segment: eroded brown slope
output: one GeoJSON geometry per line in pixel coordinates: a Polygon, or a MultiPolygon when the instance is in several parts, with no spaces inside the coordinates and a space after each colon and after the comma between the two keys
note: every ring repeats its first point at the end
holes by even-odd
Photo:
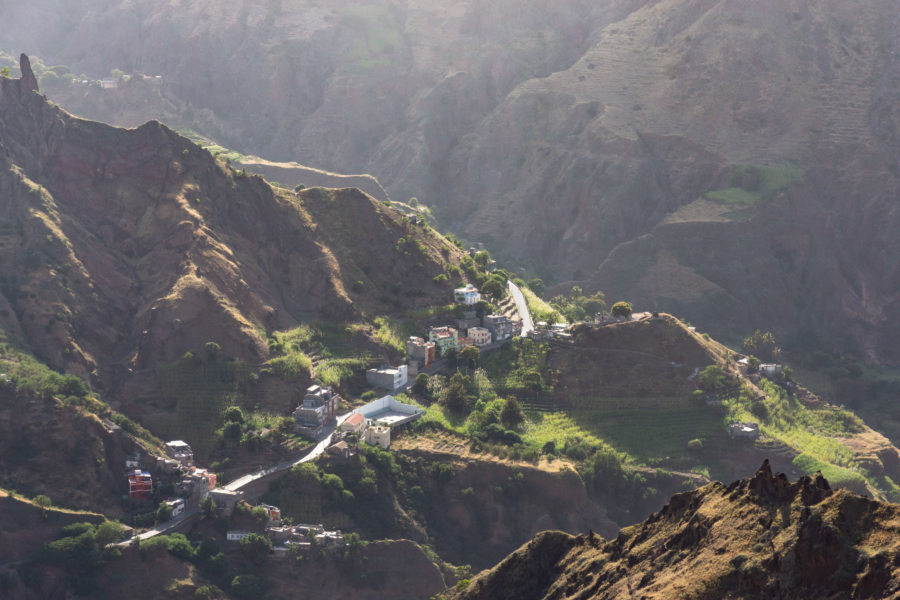
{"type": "Polygon", "coordinates": [[[22,337],[39,356],[55,367],[90,376],[95,384],[113,390],[134,373],[173,359],[212,340],[221,346],[223,354],[259,363],[268,354],[263,335],[313,317],[341,320],[389,312],[402,300],[404,307],[443,302],[449,290],[431,280],[446,264],[441,249],[452,259],[457,253],[426,228],[413,226],[394,211],[358,191],[311,189],[298,194],[271,189],[263,180],[230,169],[187,140],[154,121],[130,131],[74,118],[46,102],[38,93],[25,58],[22,80],[0,79],[0,141],[2,145],[0,255],[4,312],[0,327],[22,337]],[[365,293],[350,291],[361,280],[365,293]]]}
{"type": "Polygon", "coordinates": [[[834,492],[820,475],[790,483],[783,474],[773,476],[767,461],[754,477],[727,485],[718,483],[674,496],[668,505],[641,524],[623,530],[615,540],[607,541],[593,535],[573,537],[557,532],[544,532],[493,569],[478,576],[464,592],[449,594],[457,598],[502,600],[506,598],[529,599],[596,598],[601,599],[632,597],[651,599],[676,598],[713,599],[727,597],[754,598],[887,598],[900,591],[900,575],[896,567],[900,514],[896,505],[884,504],[844,491],[834,492]]]}

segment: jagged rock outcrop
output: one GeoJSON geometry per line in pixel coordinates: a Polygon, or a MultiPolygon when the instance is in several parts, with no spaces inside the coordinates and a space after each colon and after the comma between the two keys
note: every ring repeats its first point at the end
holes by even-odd
{"type": "Polygon", "coordinates": [[[895,561],[900,543],[894,532],[900,521],[900,506],[880,503],[843,490],[833,491],[821,474],[790,483],[782,473],[773,475],[767,461],[752,478],[726,485],[717,482],[695,491],[678,494],[660,511],[652,515],[645,522],[623,530],[616,539],[605,542],[592,535],[575,537],[557,532],[543,533],[492,569],[477,576],[465,590],[450,593],[450,598],[489,599],[637,598],[652,599],[682,598],[710,599],[729,597],[752,598],[887,598],[900,591],[900,574],[895,561]]]}

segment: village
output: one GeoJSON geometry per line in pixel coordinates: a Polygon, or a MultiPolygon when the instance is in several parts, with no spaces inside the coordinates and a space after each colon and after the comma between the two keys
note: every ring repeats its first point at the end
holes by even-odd
{"type": "MultiPolygon", "coordinates": [[[[157,526],[136,537],[142,539],[182,527],[204,507],[225,518],[242,511],[267,516],[260,532],[270,540],[276,556],[285,556],[289,549],[302,553],[314,548],[339,548],[343,543],[343,533],[338,530],[326,530],[322,523],[294,524],[282,519],[279,507],[257,502],[262,483],[291,467],[313,460],[324,454],[336,460],[345,460],[355,455],[360,443],[390,449],[392,437],[423,415],[423,408],[399,401],[395,396],[407,392],[419,372],[433,373],[446,367],[447,358],[471,346],[488,353],[517,337],[567,344],[573,343],[569,325],[540,323],[525,327],[531,315],[521,315],[519,319],[497,314],[476,314],[483,297],[473,285],[453,289],[453,301],[459,305],[461,317],[454,323],[428,327],[427,336],[412,336],[406,342],[406,363],[395,366],[385,365],[365,370],[366,384],[385,394],[344,414],[338,414],[343,400],[332,387],[313,383],[306,388],[303,398],[291,414],[294,430],[313,444],[303,457],[251,473],[222,486],[215,473],[194,464],[194,454],[189,444],[181,439],[165,443],[166,456],[149,457],[133,454],[126,458],[125,465],[128,488],[127,501],[136,507],[144,506],[147,512],[134,518],[135,526],[157,526]],[[161,498],[159,508],[154,507],[153,498],[161,498]]],[[[594,315],[585,324],[595,328],[623,322],[657,318],[657,314],[643,313],[615,316],[604,313],[594,315]]],[[[759,424],[752,422],[728,423],[728,434],[733,438],[753,440],[759,438],[759,424]]],[[[776,364],[751,365],[745,357],[738,365],[744,374],[754,370],[764,377],[778,381],[784,367],[776,364]]],[[[236,543],[255,532],[247,527],[227,530],[226,541],[236,543]]],[[[708,395],[707,402],[715,402],[715,398],[708,395]]]]}
{"type": "MultiPolygon", "coordinates": [[[[449,356],[473,345],[486,352],[498,348],[523,332],[522,321],[496,314],[486,314],[479,318],[475,309],[483,297],[473,285],[453,290],[453,299],[461,308],[462,317],[452,324],[429,327],[426,337],[412,336],[406,342],[407,364],[369,368],[365,374],[367,385],[386,394],[343,415],[338,414],[343,399],[331,386],[313,384],[307,387],[302,400],[291,414],[296,432],[315,444],[302,458],[252,473],[224,485],[219,482],[216,474],[195,464],[193,449],[185,440],[171,440],[165,444],[166,456],[143,456],[139,453],[128,455],[124,463],[129,494],[124,498],[131,505],[135,526],[157,526],[136,536],[138,540],[182,528],[205,507],[226,518],[244,510],[267,515],[262,533],[272,541],[275,556],[284,556],[289,548],[302,553],[312,548],[339,548],[343,543],[343,532],[326,530],[322,524],[289,524],[282,519],[279,507],[255,502],[261,482],[293,466],[315,459],[324,454],[339,460],[355,456],[359,443],[389,449],[392,437],[424,414],[420,407],[397,400],[393,394],[405,392],[420,371],[434,372],[445,365],[449,356]]],[[[529,329],[525,336],[545,340],[552,335],[565,335],[565,327],[551,329],[542,324],[541,330],[529,329]]],[[[236,543],[254,533],[248,529],[228,529],[227,542],[236,543]]]]}

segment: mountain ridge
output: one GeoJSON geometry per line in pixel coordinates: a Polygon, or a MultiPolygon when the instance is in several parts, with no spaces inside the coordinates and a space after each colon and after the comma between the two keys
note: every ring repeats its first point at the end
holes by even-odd
{"type": "Polygon", "coordinates": [[[752,478],[735,481],[729,486],[716,482],[694,491],[676,494],[665,507],[642,523],[622,530],[616,539],[605,541],[592,533],[576,536],[555,532],[542,533],[492,569],[477,576],[464,589],[447,592],[447,598],[536,599],[641,597],[646,599],[679,597],[699,599],[728,597],[734,594],[744,598],[778,597],[785,598],[831,597],[880,598],[900,590],[900,575],[890,557],[896,550],[889,533],[897,525],[897,505],[885,505],[846,491],[834,491],[820,474],[790,483],[783,474],[773,474],[767,460],[752,478]]]}

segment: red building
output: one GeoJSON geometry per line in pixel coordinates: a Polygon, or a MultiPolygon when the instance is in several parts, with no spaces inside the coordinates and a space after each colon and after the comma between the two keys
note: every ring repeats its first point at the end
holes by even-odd
{"type": "Polygon", "coordinates": [[[135,470],[128,473],[129,489],[129,497],[133,499],[149,499],[152,495],[152,477],[148,471],[135,470]]]}

